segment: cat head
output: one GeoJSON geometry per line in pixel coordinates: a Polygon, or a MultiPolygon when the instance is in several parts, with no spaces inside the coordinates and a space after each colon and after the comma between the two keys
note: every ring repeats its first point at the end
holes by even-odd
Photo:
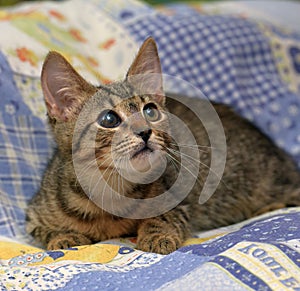
{"type": "Polygon", "coordinates": [[[81,77],[62,55],[56,52],[50,52],[45,60],[42,72],[41,82],[49,119],[56,141],[61,152],[67,156],[72,154],[72,141],[74,150],[74,131],[79,135],[75,147],[79,151],[87,151],[92,148],[100,168],[119,167],[128,168],[128,161],[132,162],[134,167],[140,170],[147,169],[149,165],[149,158],[155,159],[156,155],[163,152],[170,138],[168,132],[169,125],[165,105],[162,82],[161,67],[155,42],[152,38],[148,38],[143,44],[128,71],[125,80],[97,87],[90,84],[81,77]],[[94,132],[90,137],[87,132],[94,132]]]}

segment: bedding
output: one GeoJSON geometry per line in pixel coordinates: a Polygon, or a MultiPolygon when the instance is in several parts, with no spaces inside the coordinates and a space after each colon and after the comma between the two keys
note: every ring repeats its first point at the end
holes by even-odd
{"type": "MultiPolygon", "coordinates": [[[[152,35],[158,43],[163,70],[166,75],[177,76],[187,81],[175,85],[166,82],[166,88],[173,93],[197,94],[196,88],[200,89],[208,99],[228,104],[267,134],[272,140],[289,153],[300,167],[300,77],[300,32],[295,29],[293,13],[284,14],[284,10],[280,8],[281,18],[273,17],[261,6],[254,6],[246,1],[206,4],[175,4],[155,7],[133,0],[106,1],[102,0],[75,0],[63,2],[34,2],[0,10],[0,225],[0,290],[224,290],[300,290],[300,208],[282,209],[235,225],[196,234],[186,242],[184,247],[167,256],[141,252],[135,249],[135,238],[122,238],[88,246],[77,247],[66,250],[46,251],[34,243],[24,230],[26,205],[39,186],[41,176],[53,149],[53,143],[46,124],[46,113],[39,80],[42,63],[48,50],[57,50],[64,54],[85,78],[94,83],[106,82],[123,77],[140,44],[147,36],[152,35]],[[185,86],[186,82],[193,86],[185,86]]],[[[298,11],[300,4],[286,1],[285,11],[298,11]]]]}

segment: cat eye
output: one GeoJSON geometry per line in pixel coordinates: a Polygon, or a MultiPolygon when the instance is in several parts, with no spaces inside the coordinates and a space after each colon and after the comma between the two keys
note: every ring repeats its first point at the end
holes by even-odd
{"type": "Polygon", "coordinates": [[[121,122],[121,119],[117,113],[111,110],[106,110],[101,113],[98,118],[98,121],[97,121],[99,125],[105,128],[114,128],[119,126],[121,122]]]}
{"type": "Polygon", "coordinates": [[[145,105],[143,109],[143,112],[146,119],[151,122],[154,122],[160,119],[161,115],[157,107],[154,103],[150,103],[146,105],[145,105]]]}

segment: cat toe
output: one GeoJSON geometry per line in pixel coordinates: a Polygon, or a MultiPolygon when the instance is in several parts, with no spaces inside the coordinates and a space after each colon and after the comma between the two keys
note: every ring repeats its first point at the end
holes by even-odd
{"type": "Polygon", "coordinates": [[[152,252],[160,254],[166,255],[176,250],[180,247],[180,241],[178,237],[175,237],[171,235],[167,235],[153,234],[155,235],[150,235],[141,239],[138,239],[138,242],[137,247],[141,250],[145,251],[146,252],[152,252]]]}
{"type": "Polygon", "coordinates": [[[65,234],[61,233],[56,236],[49,241],[47,247],[48,250],[67,249],[75,246],[86,245],[91,243],[91,240],[84,236],[85,235],[77,234],[65,234]]]}

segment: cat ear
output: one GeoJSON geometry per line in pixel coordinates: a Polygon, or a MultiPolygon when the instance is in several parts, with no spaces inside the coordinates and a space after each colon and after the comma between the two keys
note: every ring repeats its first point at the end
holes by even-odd
{"type": "Polygon", "coordinates": [[[152,37],[145,40],[140,49],[135,59],[129,69],[127,75],[127,79],[133,81],[135,85],[139,88],[140,92],[146,94],[153,94],[153,95],[157,102],[162,103],[164,102],[163,86],[162,75],[162,71],[159,57],[157,47],[155,41],[152,37]]]}
{"type": "Polygon", "coordinates": [[[46,58],[42,69],[41,82],[42,88],[49,116],[58,120],[65,121],[72,119],[79,113],[85,100],[96,92],[96,88],[84,80],[75,70],[62,55],[56,52],[50,52],[46,58]]]}

